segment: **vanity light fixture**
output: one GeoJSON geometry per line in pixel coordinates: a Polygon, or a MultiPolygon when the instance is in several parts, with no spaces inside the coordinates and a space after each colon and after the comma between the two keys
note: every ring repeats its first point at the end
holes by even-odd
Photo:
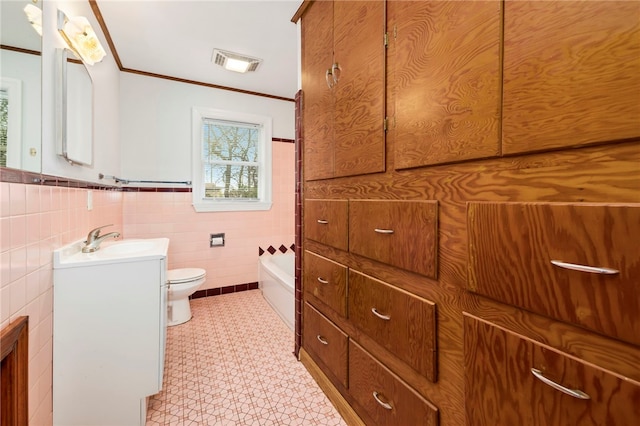
{"type": "Polygon", "coordinates": [[[28,20],[37,33],[42,37],[42,10],[33,4],[27,4],[23,9],[26,15],[28,20]]]}
{"type": "Polygon", "coordinates": [[[221,66],[227,70],[242,73],[256,71],[258,67],[261,63],[262,59],[255,58],[236,53],[218,49],[214,49],[212,61],[216,64],[221,66]]]}
{"type": "Polygon", "coordinates": [[[68,18],[64,12],[58,10],[58,30],[70,49],[84,62],[89,65],[93,65],[103,59],[106,53],[102,46],[89,22],[86,18],[81,16],[68,18]]]}

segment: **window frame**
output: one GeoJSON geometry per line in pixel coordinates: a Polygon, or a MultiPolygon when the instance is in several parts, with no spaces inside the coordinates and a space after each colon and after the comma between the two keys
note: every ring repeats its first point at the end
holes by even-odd
{"type": "Polygon", "coordinates": [[[270,210],[272,205],[272,118],[267,116],[209,108],[192,107],[192,203],[196,212],[237,211],[261,211],[270,210]],[[258,145],[258,200],[228,199],[205,199],[204,171],[202,154],[203,132],[203,123],[204,119],[252,124],[260,126],[258,145]]]}

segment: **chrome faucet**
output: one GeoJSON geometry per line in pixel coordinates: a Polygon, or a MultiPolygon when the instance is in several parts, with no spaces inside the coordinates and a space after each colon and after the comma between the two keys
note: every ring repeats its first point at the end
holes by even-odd
{"type": "Polygon", "coordinates": [[[94,229],[89,232],[87,236],[87,240],[85,241],[85,245],[82,249],[82,253],[89,253],[97,251],[100,247],[100,245],[105,239],[110,238],[118,238],[121,234],[118,232],[112,232],[104,235],[100,235],[100,230],[104,228],[110,226],[114,226],[111,224],[109,225],[105,225],[94,229]]]}

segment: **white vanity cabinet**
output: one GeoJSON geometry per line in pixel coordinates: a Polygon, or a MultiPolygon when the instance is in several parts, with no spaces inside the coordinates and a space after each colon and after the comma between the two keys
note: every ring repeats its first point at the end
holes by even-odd
{"type": "Polygon", "coordinates": [[[140,246],[141,250],[106,250],[107,247],[126,244],[129,240],[104,245],[98,252],[85,254],[76,250],[83,243],[75,243],[54,252],[53,371],[53,425],[108,425],[113,426],[144,425],[146,418],[146,398],[160,391],[162,386],[167,320],[167,290],[166,281],[168,238],[144,240],[150,244],[140,246]]]}

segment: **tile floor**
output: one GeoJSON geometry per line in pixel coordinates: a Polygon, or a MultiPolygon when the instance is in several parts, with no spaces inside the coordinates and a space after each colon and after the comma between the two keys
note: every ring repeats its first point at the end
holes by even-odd
{"type": "Polygon", "coordinates": [[[345,425],[343,420],[303,366],[293,355],[294,335],[263,298],[260,289],[191,300],[193,317],[191,321],[168,329],[166,361],[163,390],[149,399],[146,426],[170,425],[345,425]]]}

